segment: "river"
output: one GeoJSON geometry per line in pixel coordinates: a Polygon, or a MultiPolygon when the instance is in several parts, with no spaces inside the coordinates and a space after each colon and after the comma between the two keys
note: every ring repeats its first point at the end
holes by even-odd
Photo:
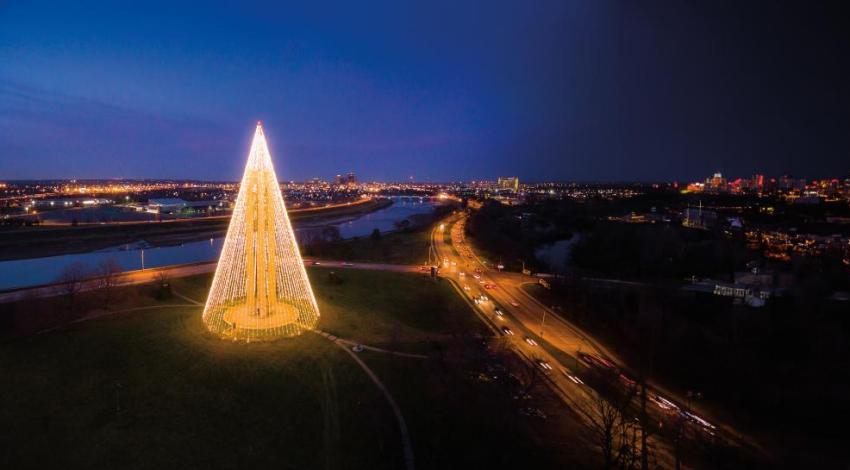
{"type": "MultiPolygon", "coordinates": [[[[88,268],[94,270],[103,260],[114,258],[124,270],[131,270],[205,261],[213,261],[218,258],[223,242],[223,237],[171,246],[149,246],[143,243],[117,246],[101,250],[84,253],[6,261],[0,262],[0,290],[47,284],[55,281],[65,267],[73,263],[82,263],[88,268]]],[[[393,197],[393,204],[385,208],[353,218],[331,221],[327,224],[338,227],[343,238],[367,236],[376,228],[383,232],[394,230],[394,223],[414,215],[428,213],[433,210],[435,204],[427,199],[400,197],[393,197]]],[[[313,230],[320,226],[305,224],[302,226],[295,225],[296,233],[313,230]]]]}

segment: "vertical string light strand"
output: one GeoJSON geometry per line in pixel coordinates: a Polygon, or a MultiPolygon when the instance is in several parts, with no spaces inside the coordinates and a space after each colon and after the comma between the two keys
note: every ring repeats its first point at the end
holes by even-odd
{"type": "Polygon", "coordinates": [[[261,124],[258,123],[239,191],[203,315],[203,321],[210,331],[223,337],[241,340],[265,340],[297,335],[315,326],[319,317],[319,310],[309,282],[285,206],[261,124]]]}

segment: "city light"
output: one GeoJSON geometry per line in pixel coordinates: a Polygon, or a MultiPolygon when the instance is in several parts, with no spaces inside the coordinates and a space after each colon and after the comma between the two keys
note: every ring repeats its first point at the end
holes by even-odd
{"type": "Polygon", "coordinates": [[[244,340],[264,340],[296,335],[313,328],[318,320],[319,312],[286,210],[261,125],[258,124],[222,251],[202,317],[209,330],[225,338],[244,340]]]}

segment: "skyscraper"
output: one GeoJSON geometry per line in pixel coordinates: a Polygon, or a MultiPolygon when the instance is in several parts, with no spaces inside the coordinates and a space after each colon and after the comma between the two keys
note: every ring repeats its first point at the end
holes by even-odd
{"type": "Polygon", "coordinates": [[[497,185],[498,189],[502,189],[511,190],[514,192],[518,192],[519,188],[519,181],[518,177],[499,177],[497,181],[497,185]]]}
{"type": "Polygon", "coordinates": [[[203,320],[209,330],[225,338],[252,340],[272,339],[285,336],[294,336],[314,327],[319,317],[318,307],[311,288],[286,210],[261,125],[258,123],[233,213],[203,315],[203,320]]]}

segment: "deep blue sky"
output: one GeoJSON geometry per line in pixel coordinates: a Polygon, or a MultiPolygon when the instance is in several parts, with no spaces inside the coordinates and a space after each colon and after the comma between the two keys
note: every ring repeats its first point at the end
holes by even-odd
{"type": "Polygon", "coordinates": [[[162,177],[235,180],[240,176],[254,122],[263,119],[280,179],[330,178],[337,172],[355,171],[362,179],[438,181],[518,175],[525,180],[683,180],[701,178],[718,169],[729,175],[792,173],[801,176],[844,176],[850,173],[850,41],[841,10],[812,2],[710,2],[607,0],[311,2],[197,2],[194,6],[165,2],[45,2],[0,0],[0,179],[31,178],[162,177]]]}

